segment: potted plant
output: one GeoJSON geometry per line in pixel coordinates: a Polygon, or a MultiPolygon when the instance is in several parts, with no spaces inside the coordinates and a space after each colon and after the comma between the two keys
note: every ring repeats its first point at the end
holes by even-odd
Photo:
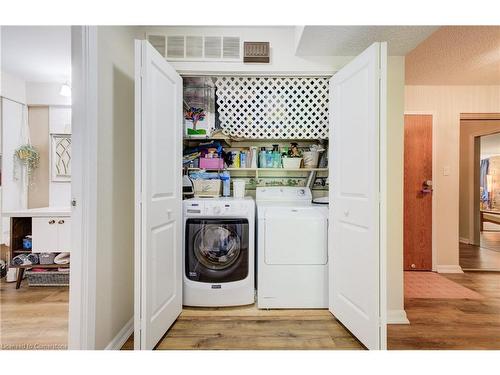
{"type": "MultiPolygon", "coordinates": [[[[25,144],[16,149],[14,153],[14,165],[17,165],[16,161],[25,167],[26,167],[28,177],[28,181],[30,181],[32,177],[35,170],[39,165],[40,158],[39,153],[33,146],[29,144],[25,144]]],[[[14,169],[15,179],[16,177],[16,170],[14,169]]]]}

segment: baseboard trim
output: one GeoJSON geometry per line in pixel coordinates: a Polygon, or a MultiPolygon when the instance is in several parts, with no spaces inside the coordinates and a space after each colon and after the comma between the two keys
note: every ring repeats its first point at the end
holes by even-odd
{"type": "Polygon", "coordinates": [[[387,315],[387,324],[410,324],[410,322],[407,317],[405,310],[388,310],[387,315]]]}
{"type": "Polygon", "coordinates": [[[471,242],[469,238],[461,237],[459,237],[459,242],[462,243],[466,244],[470,244],[471,242]]]}
{"type": "Polygon", "coordinates": [[[134,320],[132,317],[106,347],[105,350],[120,350],[125,343],[132,334],[134,329],[134,320]]]}
{"type": "Polygon", "coordinates": [[[458,265],[437,265],[436,267],[436,271],[439,273],[463,273],[463,272],[462,268],[458,265]]]}

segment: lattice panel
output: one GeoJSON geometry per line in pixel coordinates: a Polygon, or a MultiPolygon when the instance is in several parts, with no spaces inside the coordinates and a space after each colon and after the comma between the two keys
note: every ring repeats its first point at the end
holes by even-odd
{"type": "Polygon", "coordinates": [[[328,138],[328,112],[329,90],[328,78],[324,77],[217,77],[216,82],[218,111],[220,123],[224,133],[231,136],[249,138],[278,139],[282,138],[291,139],[323,139],[328,138]]]}

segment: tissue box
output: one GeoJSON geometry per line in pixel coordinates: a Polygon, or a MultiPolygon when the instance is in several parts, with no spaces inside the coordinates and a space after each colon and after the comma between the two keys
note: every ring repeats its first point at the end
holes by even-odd
{"type": "Polygon", "coordinates": [[[200,158],[199,161],[199,168],[204,169],[223,169],[224,167],[224,162],[222,158],[200,158]]]}

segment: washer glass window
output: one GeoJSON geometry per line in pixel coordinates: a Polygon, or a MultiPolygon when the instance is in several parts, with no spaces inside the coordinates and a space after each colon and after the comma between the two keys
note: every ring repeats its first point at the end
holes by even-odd
{"type": "Polygon", "coordinates": [[[185,271],[188,278],[195,281],[221,283],[245,279],[248,275],[249,237],[249,224],[247,219],[200,219],[190,218],[186,220],[185,245],[185,271]]]}
{"type": "Polygon", "coordinates": [[[215,270],[225,269],[231,266],[237,259],[241,251],[241,239],[231,226],[215,224],[207,224],[201,228],[195,236],[193,248],[196,259],[206,267],[215,270]]]}

